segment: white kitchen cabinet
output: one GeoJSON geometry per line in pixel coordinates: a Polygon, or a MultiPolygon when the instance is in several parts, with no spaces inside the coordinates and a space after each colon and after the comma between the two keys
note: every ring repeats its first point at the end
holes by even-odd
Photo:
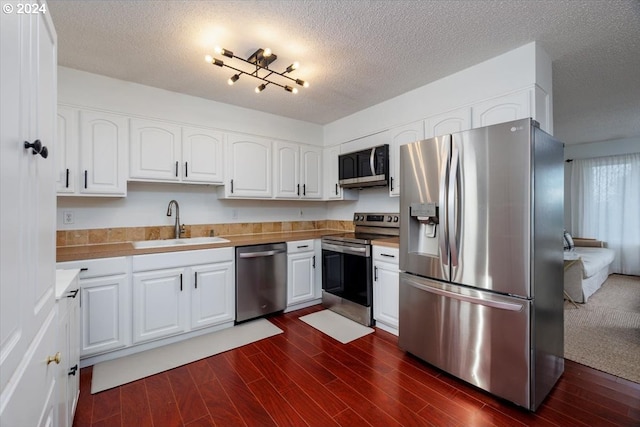
{"type": "Polygon", "coordinates": [[[59,105],[57,119],[58,150],[56,156],[56,184],[57,194],[61,196],[113,196],[120,197],[126,195],[126,166],[127,158],[126,149],[128,142],[127,130],[128,124],[125,116],[74,108],[69,106],[59,105]]]}
{"type": "Polygon", "coordinates": [[[132,279],[133,293],[133,340],[134,344],[181,333],[186,331],[188,320],[186,316],[188,299],[184,284],[186,272],[184,268],[172,268],[140,273],[133,273],[132,279]]]}
{"type": "Polygon", "coordinates": [[[56,301],[58,320],[58,340],[61,351],[61,361],[58,367],[57,386],[57,414],[58,426],[72,426],[79,396],[80,356],[80,326],[79,303],[80,297],[78,276],[79,270],[75,269],[59,275],[57,271],[57,277],[63,284],[57,283],[56,287],[60,286],[66,289],[58,295],[56,290],[57,303],[56,301]]]}
{"type": "Polygon", "coordinates": [[[322,199],[322,188],[323,184],[322,177],[322,148],[301,145],[300,150],[301,168],[300,177],[303,189],[302,190],[302,198],[307,199],[322,199]]]}
{"type": "Polygon", "coordinates": [[[78,135],[79,131],[78,118],[79,113],[77,109],[61,105],[58,105],[57,112],[57,142],[56,146],[57,150],[56,157],[56,187],[58,194],[65,193],[74,194],[79,186],[79,158],[78,135]]]}
{"type": "Polygon", "coordinates": [[[532,89],[525,89],[481,102],[472,105],[472,122],[473,128],[481,127],[509,121],[531,117],[532,113],[532,89]]]}
{"type": "Polygon", "coordinates": [[[252,136],[229,134],[227,138],[227,145],[226,156],[227,166],[225,184],[219,193],[221,197],[230,198],[269,198],[273,197],[272,180],[272,142],[266,139],[252,136]]]}
{"type": "Polygon", "coordinates": [[[305,145],[280,141],[274,142],[274,166],[275,198],[301,199],[319,199],[322,195],[322,149],[305,145]]]}
{"type": "Polygon", "coordinates": [[[324,200],[353,200],[358,199],[358,193],[356,190],[344,189],[339,185],[339,156],[341,152],[341,147],[339,146],[328,147],[323,150],[324,190],[324,200]]]}
{"type": "Polygon", "coordinates": [[[276,141],[274,144],[274,170],[275,194],[276,198],[298,198],[301,196],[300,171],[300,165],[299,144],[285,142],[283,141],[276,141]]]}
{"type": "Polygon", "coordinates": [[[233,248],[222,248],[181,252],[141,255],[132,257],[133,281],[133,343],[138,344],[191,331],[210,326],[231,322],[235,319],[235,287],[234,254],[233,248]]]}
{"type": "Polygon", "coordinates": [[[388,131],[388,138],[390,158],[389,163],[389,192],[391,196],[400,196],[400,146],[412,142],[424,139],[424,121],[417,121],[406,125],[393,128],[388,131]]]}
{"type": "Polygon", "coordinates": [[[399,305],[399,270],[398,265],[399,253],[399,249],[380,246],[373,246],[373,266],[374,270],[373,295],[373,316],[377,326],[396,335],[398,334],[399,305]]]}
{"type": "Polygon", "coordinates": [[[181,160],[182,134],[179,126],[160,121],[137,119],[130,119],[130,150],[129,179],[134,180],[146,180],[179,181],[181,172],[181,160]]]}
{"type": "Polygon", "coordinates": [[[317,279],[320,259],[317,255],[316,246],[316,241],[312,240],[304,240],[287,242],[287,258],[288,262],[287,277],[287,308],[312,301],[320,297],[319,283],[317,279]]]}
{"type": "Polygon", "coordinates": [[[57,263],[57,269],[81,269],[79,278],[80,294],[80,357],[83,358],[128,346],[130,342],[129,331],[131,326],[129,303],[130,296],[129,269],[126,257],[107,258],[57,263]]]}
{"type": "Polygon", "coordinates": [[[235,274],[233,261],[222,261],[215,263],[190,267],[193,280],[191,295],[191,329],[195,329],[235,321],[235,274]]]}
{"type": "Polygon", "coordinates": [[[0,15],[0,85],[2,93],[0,100],[0,168],[2,175],[0,182],[0,203],[2,210],[0,217],[2,265],[0,274],[0,424],[8,426],[36,426],[55,425],[55,384],[58,365],[54,362],[47,363],[47,358],[61,352],[56,339],[57,322],[55,306],[55,189],[57,61],[56,34],[45,1],[34,1],[35,6],[46,8],[47,13],[19,14],[4,13],[0,15]],[[34,155],[32,148],[25,148],[24,142],[33,143],[37,140],[47,148],[48,156],[34,155]]]}
{"type": "Polygon", "coordinates": [[[472,124],[471,119],[471,107],[463,107],[461,108],[433,116],[428,117],[425,121],[425,138],[430,138],[462,131],[470,129],[472,124]]]}
{"type": "Polygon", "coordinates": [[[79,195],[111,195],[122,196],[126,195],[126,172],[128,139],[127,132],[128,127],[127,118],[123,116],[95,111],[80,110],[80,134],[79,145],[80,171],[79,182],[80,186],[79,195]]]}
{"type": "Polygon", "coordinates": [[[224,148],[223,137],[223,133],[210,130],[191,127],[182,127],[182,163],[183,167],[182,180],[184,182],[192,183],[223,184],[224,180],[223,154],[224,148]]]}
{"type": "Polygon", "coordinates": [[[130,166],[129,179],[136,181],[152,181],[215,184],[223,184],[223,133],[211,130],[192,127],[185,127],[161,121],[135,118],[130,120],[131,143],[130,148],[130,166]]]}

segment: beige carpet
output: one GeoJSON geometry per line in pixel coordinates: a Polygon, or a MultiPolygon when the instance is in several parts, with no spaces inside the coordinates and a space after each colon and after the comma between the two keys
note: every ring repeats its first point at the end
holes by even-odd
{"type": "Polygon", "coordinates": [[[564,306],[565,322],[565,358],[640,384],[640,277],[634,276],[611,275],[599,290],[590,297],[586,304],[578,304],[578,309],[566,301],[564,306]]]}
{"type": "Polygon", "coordinates": [[[328,310],[323,310],[298,318],[302,321],[308,324],[318,330],[344,344],[359,338],[375,331],[373,329],[362,325],[332,311],[328,310]]]}
{"type": "Polygon", "coordinates": [[[219,331],[204,335],[112,360],[96,364],[93,368],[91,390],[92,394],[115,387],[168,370],[272,336],[282,333],[284,332],[266,319],[259,319],[219,331]]]}

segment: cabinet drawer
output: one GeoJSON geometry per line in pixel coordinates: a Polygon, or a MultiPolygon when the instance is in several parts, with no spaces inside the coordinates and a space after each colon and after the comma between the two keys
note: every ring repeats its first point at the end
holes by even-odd
{"type": "Polygon", "coordinates": [[[110,258],[87,260],[72,261],[57,263],[57,269],[80,269],[79,279],[82,279],[127,273],[127,266],[126,257],[116,257],[114,258],[110,258]]]}
{"type": "Polygon", "coordinates": [[[392,248],[384,246],[373,246],[373,256],[374,260],[378,260],[380,261],[398,264],[399,260],[399,249],[395,248],[392,248]]]}
{"type": "Polygon", "coordinates": [[[235,257],[234,248],[229,248],[209,249],[171,252],[155,254],[137,255],[132,257],[132,270],[135,272],[180,267],[192,265],[205,264],[226,261],[233,261],[235,257]]]}
{"type": "Polygon", "coordinates": [[[287,242],[287,253],[291,254],[292,253],[306,252],[310,251],[314,251],[314,239],[304,240],[299,241],[287,242]]]}

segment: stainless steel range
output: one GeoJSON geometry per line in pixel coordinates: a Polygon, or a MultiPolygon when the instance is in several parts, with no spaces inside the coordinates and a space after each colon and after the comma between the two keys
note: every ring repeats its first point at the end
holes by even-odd
{"type": "Polygon", "coordinates": [[[323,271],[322,288],[322,304],[329,309],[366,326],[372,325],[372,314],[373,294],[371,241],[376,239],[399,236],[399,213],[354,213],[354,220],[355,231],[341,234],[324,236],[322,240],[322,267],[323,271]]]}

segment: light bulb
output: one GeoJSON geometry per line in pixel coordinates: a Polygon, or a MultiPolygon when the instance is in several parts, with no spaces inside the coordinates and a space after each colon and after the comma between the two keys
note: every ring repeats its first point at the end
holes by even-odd
{"type": "Polygon", "coordinates": [[[298,93],[298,89],[294,87],[292,90],[293,95],[294,94],[297,94],[298,93]]]}
{"type": "Polygon", "coordinates": [[[218,54],[222,54],[222,50],[223,50],[220,46],[216,46],[214,49],[214,51],[218,54]]]}
{"type": "Polygon", "coordinates": [[[265,84],[261,84],[261,85],[255,88],[255,92],[258,93],[259,93],[264,90],[266,86],[265,84]]]}
{"type": "Polygon", "coordinates": [[[293,70],[295,70],[299,68],[299,62],[294,62],[291,66],[293,70]]]}
{"type": "Polygon", "coordinates": [[[227,83],[229,84],[227,85],[232,85],[238,80],[240,76],[239,74],[236,74],[234,75],[228,79],[227,83]]]}
{"type": "Polygon", "coordinates": [[[272,55],[272,52],[270,48],[266,48],[265,50],[264,48],[263,55],[264,57],[268,57],[272,55]]]}
{"type": "Polygon", "coordinates": [[[305,88],[308,88],[309,87],[309,83],[310,82],[306,81],[303,83],[303,87],[305,88]]]}
{"type": "Polygon", "coordinates": [[[211,64],[213,61],[213,57],[210,55],[205,55],[205,60],[206,62],[211,64]]]}

